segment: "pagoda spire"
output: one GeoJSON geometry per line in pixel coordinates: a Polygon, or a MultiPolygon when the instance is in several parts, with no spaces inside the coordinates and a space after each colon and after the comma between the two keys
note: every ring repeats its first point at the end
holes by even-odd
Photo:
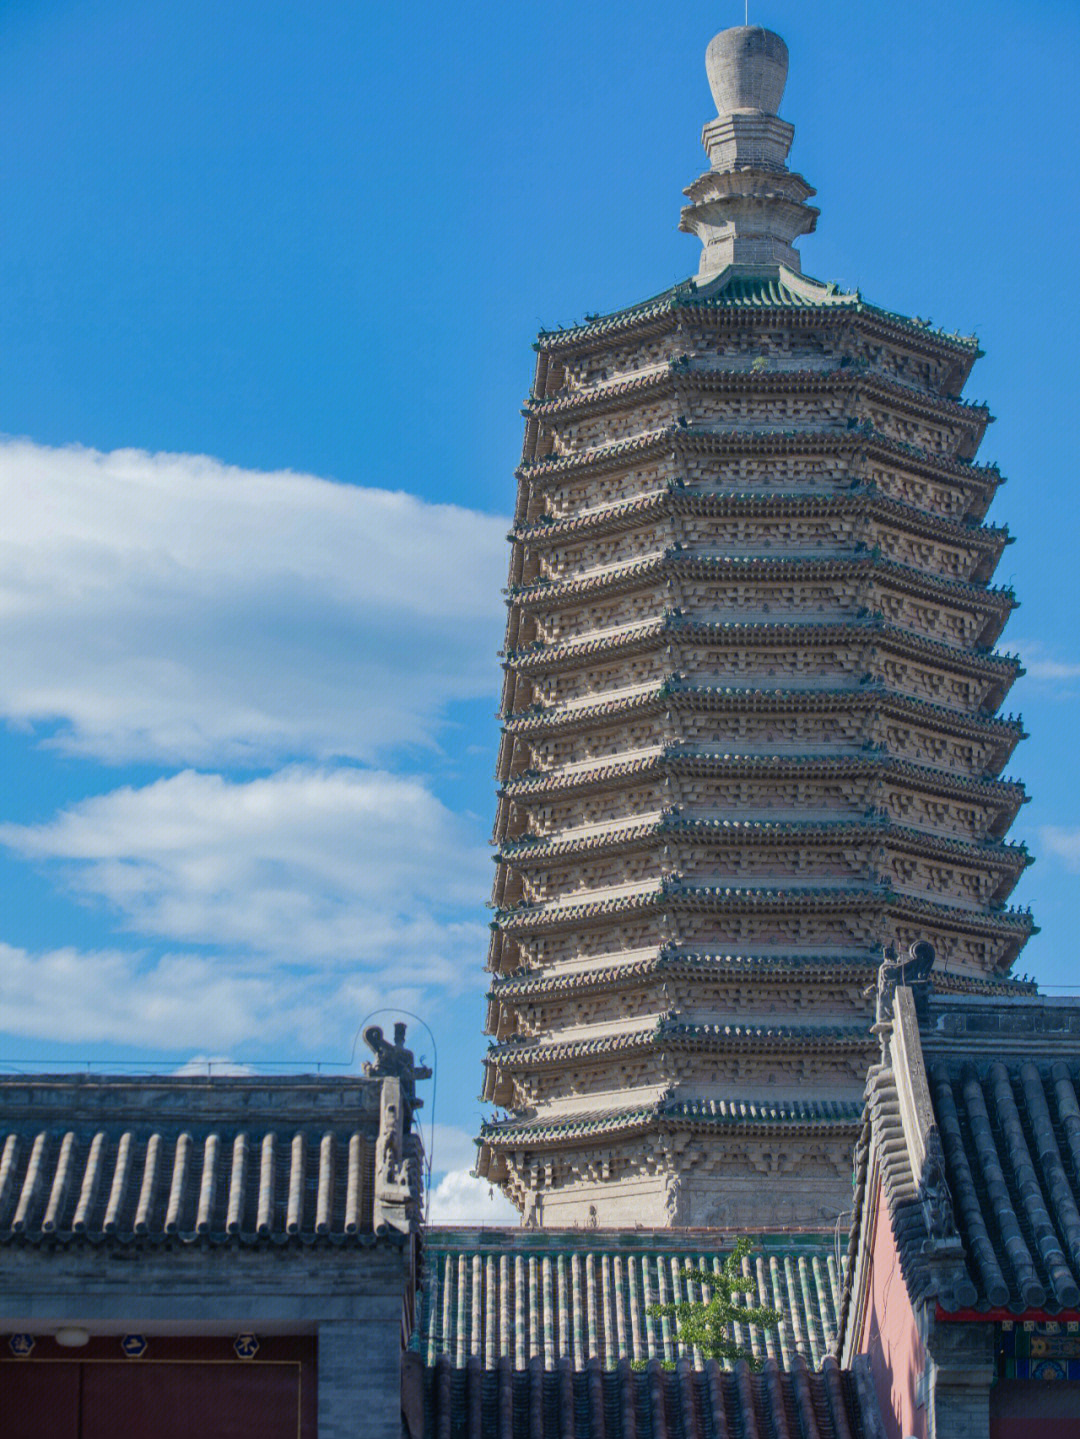
{"type": "Polygon", "coordinates": [[[816,193],[803,177],[788,170],[786,163],[795,128],[777,116],[787,77],[788,51],[782,37],[757,25],[726,29],[715,36],[706,50],[706,70],[718,114],[703,127],[702,140],[711,166],[683,192],[691,201],[681,212],[680,230],[698,235],[703,247],[697,281],[706,281],[731,266],[752,267],[783,265],[799,273],[802,265],[793,240],[814,230],[820,210],[804,202],[816,193]]]}

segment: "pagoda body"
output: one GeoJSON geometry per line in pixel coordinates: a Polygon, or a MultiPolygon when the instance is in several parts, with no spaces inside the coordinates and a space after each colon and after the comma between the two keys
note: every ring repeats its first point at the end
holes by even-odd
{"type": "Polygon", "coordinates": [[[990,415],[960,398],[978,347],[803,276],[792,240],[814,228],[813,189],[785,167],[793,130],[776,115],[787,71],[784,42],[759,28],[717,35],[707,61],[719,115],[703,131],[711,168],[688,189],[682,224],[703,240],[698,276],[636,307],[540,337],[512,535],[489,1009],[484,1097],[497,1111],[482,1133],[478,1172],[503,1187],[532,1223],[551,1225],[830,1225],[848,1204],[865,1072],[875,1053],[870,987],[883,945],[929,939],[938,951],[937,989],[1014,989],[1008,973],[1033,924],[1005,903],[1029,857],[1004,837],[1025,796],[1002,772],[1022,731],[999,711],[1020,666],[994,648],[1015,600],[990,582],[1009,535],[983,519],[1002,477],[974,459],[990,415]]]}

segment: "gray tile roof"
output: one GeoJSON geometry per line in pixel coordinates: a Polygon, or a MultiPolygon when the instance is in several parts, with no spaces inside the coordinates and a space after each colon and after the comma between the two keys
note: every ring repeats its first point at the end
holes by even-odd
{"type": "MultiPolygon", "coordinates": [[[[679,1359],[671,1322],[645,1313],[651,1302],[678,1302],[689,1295],[682,1273],[688,1263],[712,1270],[734,1242],[721,1231],[430,1229],[424,1234],[424,1280],[419,1323],[411,1345],[431,1366],[443,1354],[458,1368],[474,1357],[488,1370],[506,1356],[519,1371],[537,1358],[549,1368],[565,1357],[580,1371],[592,1357],[607,1371],[623,1360],[679,1359]]],[[[780,1309],[782,1322],[774,1332],[743,1325],[737,1339],[761,1360],[770,1355],[789,1369],[800,1355],[816,1369],[834,1342],[842,1276],[833,1234],[793,1232],[752,1235],[757,1251],[744,1261],[744,1272],[756,1279],[758,1292],[752,1301],[780,1309]]],[[[699,1372],[704,1362],[696,1352],[689,1357],[699,1372]]]]}
{"type": "Polygon", "coordinates": [[[1018,1063],[993,1060],[980,1068],[971,1063],[954,1076],[944,1064],[930,1069],[931,1091],[943,1143],[947,1175],[970,1273],[981,1304],[1011,1309],[1076,1309],[1080,1303],[1080,1108],[1077,1097],[1077,1067],[1060,1060],[1048,1064],[1029,1059],[1018,1063]]]}
{"type": "Polygon", "coordinates": [[[538,1360],[516,1372],[507,1361],[488,1371],[472,1360],[464,1369],[454,1369],[444,1357],[422,1371],[425,1436],[435,1439],[484,1439],[497,1433],[501,1439],[676,1439],[708,1435],[787,1439],[868,1439],[877,1429],[864,1416],[865,1401],[852,1374],[829,1358],[820,1372],[812,1372],[800,1356],[789,1373],[767,1359],[761,1373],[752,1373],[744,1360],[733,1374],[722,1371],[713,1360],[699,1373],[683,1361],[675,1371],[664,1371],[656,1360],[639,1373],[624,1360],[616,1371],[602,1371],[594,1361],[583,1371],[575,1371],[567,1359],[547,1368],[538,1360]]]}
{"type": "Polygon", "coordinates": [[[381,1081],[374,1079],[199,1077],[126,1078],[64,1075],[0,1079],[0,1244],[163,1243],[197,1240],[213,1244],[372,1243],[375,1147],[379,1130],[381,1081]]]}
{"type": "Polygon", "coordinates": [[[1037,931],[1028,909],[997,907],[987,912],[922,899],[918,896],[896,892],[883,884],[852,883],[845,886],[805,886],[781,888],[695,885],[666,878],[614,896],[601,891],[582,897],[544,904],[522,904],[496,912],[491,928],[513,933],[548,931],[596,922],[614,914],[646,914],[678,911],[704,913],[720,910],[796,912],[832,912],[861,903],[867,910],[885,910],[927,924],[943,924],[987,937],[1025,939],[1037,931]]]}
{"type": "Polygon", "coordinates": [[[1020,1316],[1033,1311],[1051,1315],[1080,1313],[1080,1003],[1036,997],[935,997],[923,1004],[918,1026],[901,1023],[913,989],[898,988],[884,1062],[871,1071],[863,1135],[857,1150],[856,1216],[849,1257],[852,1273],[860,1250],[860,1215],[867,1210],[871,1154],[878,1153],[884,1192],[906,1287],[913,1300],[934,1302],[947,1313],[1020,1316]],[[922,1084],[930,1106],[920,1132],[918,1090],[922,1084]]]}
{"type": "Polygon", "coordinates": [[[691,743],[675,741],[644,755],[625,759],[620,756],[596,758],[591,764],[523,772],[504,782],[499,793],[518,799],[533,792],[577,793],[592,788],[604,788],[616,781],[667,773],[697,777],[729,776],[834,778],[879,776],[884,780],[906,781],[933,792],[1008,807],[1010,820],[1026,798],[1020,781],[967,776],[922,765],[883,753],[832,754],[812,753],[763,755],[710,750],[691,743]]]}
{"type": "Polygon", "coordinates": [[[649,1027],[603,1034],[596,1038],[577,1038],[559,1042],[512,1039],[502,1043],[489,1043],[485,1061],[512,1070],[541,1067],[545,1064],[587,1059],[596,1054],[652,1047],[721,1049],[748,1044],[756,1050],[774,1045],[800,1049],[838,1049],[869,1050],[874,1042],[863,1022],[812,1025],[697,1023],[682,1022],[675,1013],[659,1015],[649,1027]]]}

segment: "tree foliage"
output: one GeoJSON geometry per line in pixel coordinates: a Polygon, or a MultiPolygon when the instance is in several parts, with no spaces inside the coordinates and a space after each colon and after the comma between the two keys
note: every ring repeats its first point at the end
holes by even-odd
{"type": "MultiPolygon", "coordinates": [[[[770,1329],[779,1325],[781,1317],[779,1310],[742,1301],[738,1296],[754,1294],[757,1287],[755,1279],[741,1273],[743,1260],[752,1251],[751,1241],[745,1237],[738,1240],[718,1273],[697,1268],[688,1262],[682,1273],[689,1294],[691,1285],[701,1286],[704,1297],[700,1300],[688,1299],[678,1303],[650,1304],[646,1312],[653,1317],[674,1319],[676,1324],[675,1338],[677,1343],[699,1350],[706,1359],[737,1361],[745,1358],[753,1369],[759,1369],[761,1361],[735,1341],[732,1325],[736,1323],[770,1329]]],[[[673,1363],[665,1360],[662,1367],[675,1368],[673,1363]]],[[[645,1367],[642,1360],[636,1367],[645,1367]]]]}

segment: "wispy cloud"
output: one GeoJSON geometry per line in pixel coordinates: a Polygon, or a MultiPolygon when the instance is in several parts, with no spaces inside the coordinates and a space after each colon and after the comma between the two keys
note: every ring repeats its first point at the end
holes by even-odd
{"type": "Polygon", "coordinates": [[[1040,830],[1041,847],[1044,854],[1053,856],[1060,860],[1068,869],[1080,872],[1080,829],[1071,829],[1053,826],[1043,826],[1040,830]]]}
{"type": "Polygon", "coordinates": [[[480,905],[490,868],[485,847],[464,821],[440,803],[421,779],[346,767],[328,769],[294,766],[255,780],[185,771],[140,788],[124,787],[74,804],[43,825],[0,825],[0,842],[23,857],[56,870],[56,877],[84,898],[111,906],[123,928],[145,938],[231,949],[296,965],[338,965],[404,983],[452,985],[478,966],[484,949],[484,925],[460,919],[462,912],[480,905]]]}
{"type": "Polygon", "coordinates": [[[152,963],[141,954],[118,951],[86,952],[69,947],[36,953],[0,942],[0,1031],[33,1039],[60,1042],[117,1043],[170,1051],[202,1045],[227,1046],[258,1032],[275,1038],[290,1030],[314,1029],[316,1016],[297,983],[284,976],[238,973],[205,956],[171,955],[152,963]]]}
{"type": "Polygon", "coordinates": [[[113,763],[145,758],[178,764],[271,764],[281,759],[349,757],[370,760],[390,748],[432,741],[448,703],[494,691],[505,562],[505,520],[395,492],[336,483],[306,475],[243,471],[200,456],[48,448],[26,441],[0,441],[4,526],[0,546],[0,717],[23,726],[49,726],[51,742],[113,763]]]}
{"type": "MultiPolygon", "coordinates": [[[[28,863],[81,905],[62,946],[0,945],[0,1032],[46,1043],[131,1046],[164,1054],[346,1058],[360,1017],[386,1004],[426,1012],[477,984],[487,937],[481,908],[491,869],[479,825],[439,800],[430,777],[394,771],[421,745],[435,774],[449,705],[495,691],[505,557],[505,520],[399,493],[288,473],[249,473],[204,457],[52,448],[0,439],[0,647],[0,718],[51,748],[80,756],[79,783],[102,791],[63,805],[44,823],[0,823],[4,883],[13,894],[28,863]],[[122,784],[112,767],[147,760],[165,774],[152,783],[122,784]]],[[[66,758],[56,754],[52,779],[63,791],[66,758]]]]}
{"type": "Polygon", "coordinates": [[[1060,681],[1080,678],[1080,663],[1057,657],[1048,652],[1047,647],[1040,641],[1016,641],[1013,646],[1019,654],[1024,665],[1027,677],[1039,681],[1060,681]]]}
{"type": "Polygon", "coordinates": [[[196,1054],[200,1073],[208,1054],[234,1054],[240,1045],[255,1043],[273,1054],[284,1048],[311,1061],[347,1061],[359,1018],[383,1004],[414,1010],[424,1004],[421,986],[355,974],[343,975],[300,964],[289,966],[243,961],[230,954],[167,953],[162,956],[130,949],[86,950],[73,946],[36,951],[0,942],[0,1033],[31,1041],[37,1060],[48,1058],[47,1044],[85,1044],[90,1058],[99,1044],[135,1047],[158,1056],[196,1054]]]}

